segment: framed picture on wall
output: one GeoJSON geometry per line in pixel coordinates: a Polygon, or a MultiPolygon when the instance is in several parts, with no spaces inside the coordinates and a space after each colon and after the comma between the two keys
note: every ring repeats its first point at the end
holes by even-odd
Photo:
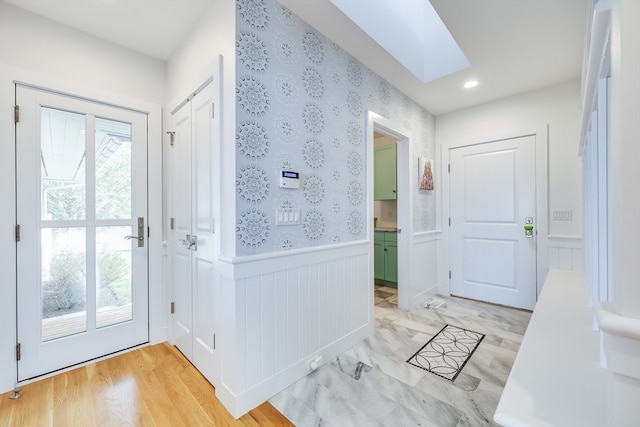
{"type": "Polygon", "coordinates": [[[424,190],[434,190],[433,165],[433,160],[429,158],[425,157],[419,157],[419,172],[418,176],[420,177],[419,184],[419,189],[424,190]]]}

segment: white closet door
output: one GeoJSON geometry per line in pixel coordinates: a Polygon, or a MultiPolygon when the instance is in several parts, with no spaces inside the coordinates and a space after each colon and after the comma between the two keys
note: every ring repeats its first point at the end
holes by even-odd
{"type": "Polygon", "coordinates": [[[219,127],[215,114],[215,83],[211,82],[200,91],[174,115],[175,130],[174,143],[170,151],[172,170],[172,190],[171,215],[173,219],[172,242],[174,310],[173,318],[175,343],[185,355],[211,382],[215,383],[215,309],[216,305],[215,284],[215,260],[217,256],[215,226],[218,174],[219,127]]]}

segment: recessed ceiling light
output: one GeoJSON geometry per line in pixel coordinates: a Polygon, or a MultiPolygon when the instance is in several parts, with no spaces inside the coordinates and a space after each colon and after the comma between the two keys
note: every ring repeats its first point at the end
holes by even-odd
{"type": "Polygon", "coordinates": [[[464,88],[472,88],[478,85],[478,81],[472,80],[471,81],[467,81],[464,85],[464,88]]]}

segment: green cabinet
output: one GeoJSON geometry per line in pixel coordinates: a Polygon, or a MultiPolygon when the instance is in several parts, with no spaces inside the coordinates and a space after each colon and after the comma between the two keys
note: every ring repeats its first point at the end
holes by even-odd
{"type": "Polygon", "coordinates": [[[396,169],[397,162],[396,157],[396,144],[387,145],[375,148],[374,153],[374,200],[394,200],[397,198],[396,193],[397,180],[396,169]]]}
{"type": "Polygon", "coordinates": [[[375,231],[374,236],[374,275],[376,282],[386,286],[397,287],[397,232],[375,231]]]}

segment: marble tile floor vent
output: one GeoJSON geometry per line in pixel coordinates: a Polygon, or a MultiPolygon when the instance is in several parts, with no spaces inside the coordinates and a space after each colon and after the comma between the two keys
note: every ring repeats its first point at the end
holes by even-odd
{"type": "Polygon", "coordinates": [[[407,363],[427,371],[451,381],[455,380],[473,354],[485,335],[465,329],[450,325],[445,325],[440,331],[407,360],[407,363]]]}

